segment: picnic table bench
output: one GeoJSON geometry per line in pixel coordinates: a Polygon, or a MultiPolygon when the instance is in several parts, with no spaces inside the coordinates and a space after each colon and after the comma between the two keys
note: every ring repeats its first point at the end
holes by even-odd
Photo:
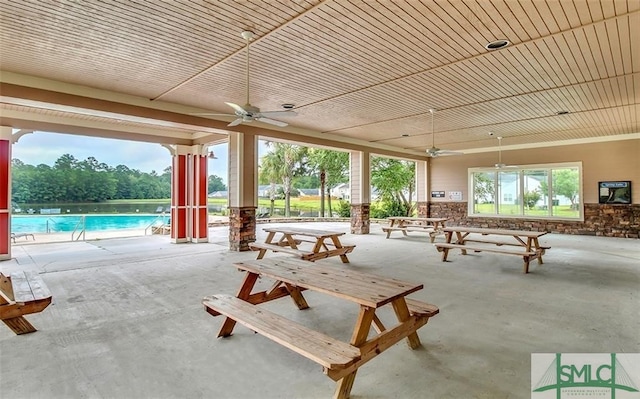
{"type": "Polygon", "coordinates": [[[542,256],[549,247],[540,245],[538,238],[548,233],[546,232],[502,229],[480,228],[460,226],[454,226],[443,228],[446,238],[446,242],[433,244],[437,250],[442,253],[442,262],[447,261],[449,251],[452,249],[460,249],[462,254],[466,255],[468,250],[476,252],[489,252],[501,254],[519,256],[523,258],[523,270],[525,274],[529,272],[529,266],[531,261],[537,259],[539,264],[543,264],[542,256]],[[483,237],[492,235],[497,236],[511,236],[515,241],[504,241],[482,238],[469,238],[470,234],[479,234],[483,237]],[[467,245],[468,242],[481,244],[479,245],[467,245]],[[456,236],[456,241],[452,243],[454,232],[456,236]],[[502,248],[504,246],[509,248],[502,248]]]}
{"type": "Polygon", "coordinates": [[[11,273],[8,277],[0,272],[0,319],[16,334],[20,335],[37,331],[35,327],[24,318],[24,315],[41,312],[51,303],[52,296],[49,290],[44,283],[40,276],[32,272],[21,271],[11,273]]]}
{"type": "Polygon", "coordinates": [[[430,242],[434,242],[436,236],[443,233],[442,229],[445,227],[446,218],[407,217],[399,217],[388,217],[389,225],[382,227],[383,232],[386,232],[386,239],[390,238],[390,234],[394,231],[401,231],[405,237],[408,232],[419,232],[428,233],[430,238],[430,242]]]}
{"type": "Polygon", "coordinates": [[[414,349],[422,345],[415,331],[427,323],[429,319],[439,313],[437,306],[405,297],[409,294],[422,289],[422,285],[335,267],[331,265],[317,265],[290,258],[272,258],[234,264],[239,269],[247,272],[236,297],[221,294],[204,297],[203,302],[206,311],[213,316],[224,315],[225,319],[217,337],[227,337],[231,335],[237,322],[321,365],[326,375],[338,382],[333,398],[344,399],[349,397],[358,368],[406,337],[409,348],[414,349]],[[316,291],[360,304],[360,312],[350,342],[344,342],[309,328],[258,306],[262,303],[287,296],[291,297],[298,309],[305,309],[309,307],[303,295],[306,290],[316,291]],[[375,311],[387,304],[391,304],[399,323],[388,329],[377,316],[375,311]],[[276,281],[269,290],[251,293],[259,276],[272,278],[276,281]],[[379,334],[370,334],[372,327],[379,334]]]}
{"type": "Polygon", "coordinates": [[[334,256],[340,256],[343,263],[349,263],[347,255],[354,250],[355,245],[349,245],[343,246],[338,237],[346,233],[296,227],[272,227],[262,229],[268,233],[267,237],[264,243],[252,243],[248,246],[255,251],[259,251],[257,259],[262,259],[265,255],[267,251],[288,253],[304,260],[313,261],[334,256]],[[309,243],[313,244],[311,248],[300,248],[299,245],[303,243],[309,243]],[[276,239],[276,234],[280,234],[280,238],[276,239]]]}

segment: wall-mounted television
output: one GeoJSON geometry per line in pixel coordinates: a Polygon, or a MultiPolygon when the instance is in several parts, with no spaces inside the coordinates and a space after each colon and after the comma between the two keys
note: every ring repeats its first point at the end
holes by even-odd
{"type": "Polygon", "coordinates": [[[631,181],[603,181],[599,183],[599,204],[632,204],[631,189],[631,181]]]}

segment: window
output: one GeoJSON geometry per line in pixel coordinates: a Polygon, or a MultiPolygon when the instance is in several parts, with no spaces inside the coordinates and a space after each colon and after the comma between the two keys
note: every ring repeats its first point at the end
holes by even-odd
{"type": "Polygon", "coordinates": [[[495,169],[475,168],[469,170],[470,193],[469,216],[514,217],[572,219],[582,220],[583,216],[580,201],[582,194],[582,188],[581,163],[564,163],[566,164],[538,165],[526,167],[495,169]]]}

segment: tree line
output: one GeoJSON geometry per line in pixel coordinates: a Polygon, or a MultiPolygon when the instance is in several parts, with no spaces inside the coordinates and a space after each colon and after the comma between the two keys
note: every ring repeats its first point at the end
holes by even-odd
{"type": "MultiPolygon", "coordinates": [[[[160,175],[154,171],[147,173],[121,165],[113,167],[99,161],[94,157],[89,157],[84,160],[79,160],[69,154],[64,154],[56,160],[53,166],[42,164],[36,166],[27,164],[18,159],[12,159],[12,191],[11,195],[13,203],[50,203],[99,202],[107,200],[130,199],[158,199],[171,198],[171,167],[166,167],[160,175]]],[[[219,176],[211,175],[209,179],[209,192],[227,189],[219,176]]]]}
{"type": "MultiPolygon", "coordinates": [[[[98,161],[94,156],[80,161],[70,154],[65,154],[56,160],[53,166],[42,164],[36,166],[26,164],[18,159],[12,159],[12,203],[52,203],[97,202],[109,200],[145,199],[165,199],[171,197],[171,167],[166,167],[160,175],[154,171],[147,173],[121,165],[113,167],[98,161]]],[[[280,185],[285,202],[285,215],[290,216],[290,198],[296,188],[320,188],[321,216],[325,215],[325,197],[328,207],[328,215],[332,215],[331,191],[339,184],[349,182],[349,154],[345,152],[305,147],[284,143],[268,142],[269,152],[261,158],[259,166],[259,183],[271,185],[270,193],[272,213],[275,199],[281,194],[276,187],[280,185]]],[[[397,215],[410,215],[414,210],[412,199],[415,189],[415,167],[413,162],[373,156],[371,167],[371,183],[377,201],[371,206],[371,217],[383,217],[397,215]]],[[[208,193],[228,190],[221,177],[210,175],[208,179],[208,193]]],[[[348,203],[342,202],[337,209],[343,216],[347,216],[350,208],[348,203]]]]}

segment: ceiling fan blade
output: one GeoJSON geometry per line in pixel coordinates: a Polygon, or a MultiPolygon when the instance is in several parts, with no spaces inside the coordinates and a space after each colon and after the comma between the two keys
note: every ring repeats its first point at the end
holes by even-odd
{"type": "Polygon", "coordinates": [[[441,155],[461,155],[465,154],[463,152],[447,150],[440,150],[439,153],[441,155]]]}
{"type": "Polygon", "coordinates": [[[256,117],[255,120],[257,120],[261,122],[266,123],[277,126],[281,127],[285,127],[288,126],[288,123],[281,121],[276,120],[259,116],[261,117],[256,117]]]}
{"type": "Polygon", "coordinates": [[[227,114],[229,113],[224,114],[218,113],[208,113],[204,112],[206,113],[191,113],[188,115],[199,116],[235,116],[232,114],[227,114]]]}
{"type": "Polygon", "coordinates": [[[236,126],[242,123],[243,122],[243,118],[238,118],[236,119],[227,125],[228,126],[233,127],[231,126],[236,126]]]}
{"type": "Polygon", "coordinates": [[[268,116],[266,117],[275,116],[298,116],[297,112],[290,110],[285,110],[281,111],[270,111],[260,112],[260,116],[268,116]]]}
{"type": "Polygon", "coordinates": [[[225,102],[225,104],[226,104],[233,108],[236,112],[236,113],[243,114],[247,114],[247,111],[242,107],[236,104],[228,102],[225,102]]]}

